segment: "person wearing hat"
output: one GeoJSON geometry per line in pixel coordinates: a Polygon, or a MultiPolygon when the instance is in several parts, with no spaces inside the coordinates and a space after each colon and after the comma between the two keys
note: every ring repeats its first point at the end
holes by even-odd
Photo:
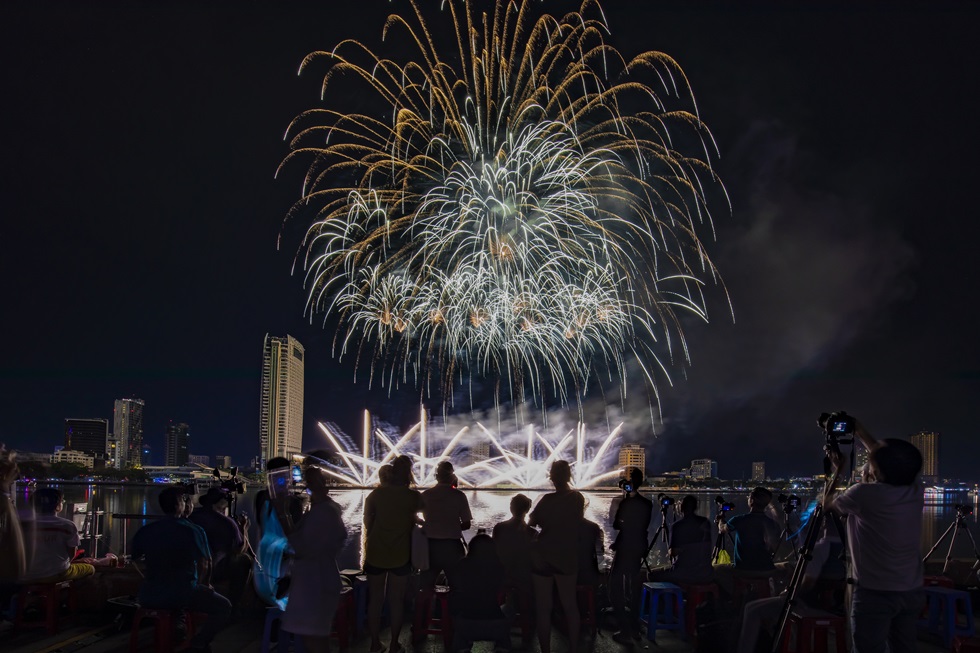
{"type": "Polygon", "coordinates": [[[251,561],[247,554],[247,540],[248,518],[243,512],[236,521],[227,515],[230,499],[229,493],[222,488],[212,487],[198,499],[200,506],[191,513],[188,520],[204,529],[213,558],[212,581],[220,585],[227,584],[227,595],[237,607],[251,574],[251,561]]]}

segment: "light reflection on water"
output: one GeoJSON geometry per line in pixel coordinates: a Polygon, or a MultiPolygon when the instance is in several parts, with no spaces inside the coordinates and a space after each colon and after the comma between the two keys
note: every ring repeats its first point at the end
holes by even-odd
{"type": "MultiPolygon", "coordinates": [[[[105,511],[103,524],[104,544],[99,549],[100,554],[105,553],[105,547],[120,554],[128,550],[133,534],[146,520],[113,518],[114,514],[160,514],[157,497],[163,486],[63,485],[67,504],[87,502],[91,508],[105,511]]],[[[331,490],[331,496],[342,508],[343,520],[348,530],[348,542],[337,561],[341,568],[359,567],[363,504],[369,490],[331,490]]],[[[467,540],[481,528],[491,530],[494,524],[509,518],[509,503],[517,490],[466,490],[474,518],[472,529],[465,534],[467,540]]],[[[600,525],[604,533],[606,558],[611,559],[609,547],[615,536],[612,520],[620,493],[607,491],[590,491],[584,493],[587,499],[586,517],[600,525]]],[[[923,511],[922,549],[924,554],[955,520],[956,511],[953,505],[927,505],[923,511]]],[[[699,501],[698,513],[712,520],[716,510],[714,499],[718,491],[695,493],[699,501]]],[[[961,531],[954,541],[953,557],[973,559],[974,555],[971,542],[961,531]]],[[[239,496],[238,509],[248,513],[254,525],[253,500],[258,487],[250,487],[245,495],[239,496]]],[[[655,494],[644,493],[655,502],[649,535],[653,537],[662,520],[655,494]]],[[[651,564],[666,564],[666,546],[659,541],[652,549],[651,564]]],[[[735,504],[735,513],[747,511],[747,493],[733,494],[724,497],[735,504]]],[[[940,559],[946,555],[950,540],[948,536],[932,559],[940,559]]],[[[967,525],[977,538],[977,514],[966,517],[967,525]]],[[[18,505],[25,505],[28,498],[27,491],[21,488],[17,495],[18,505]]],[[[534,502],[544,491],[523,491],[534,502]]],[[[798,524],[797,515],[790,517],[789,531],[795,531],[798,524]]],[[[675,518],[674,507],[667,510],[668,523],[675,518]]],[[[670,493],[678,505],[684,493],[670,493]]],[[[77,524],[82,525],[83,515],[73,515],[77,524]]],[[[782,524],[782,512],[776,511],[775,518],[782,524]]]]}

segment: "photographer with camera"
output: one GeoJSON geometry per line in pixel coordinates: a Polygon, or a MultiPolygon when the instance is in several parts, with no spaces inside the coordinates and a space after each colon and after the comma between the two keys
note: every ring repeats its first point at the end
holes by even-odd
{"type": "Polygon", "coordinates": [[[860,422],[844,414],[832,414],[824,422],[829,441],[835,434],[853,432],[869,452],[866,482],[854,485],[840,493],[836,485],[849,468],[839,448],[828,443],[828,455],[833,475],[825,496],[824,507],[847,517],[847,539],[854,585],[850,610],[852,653],[913,653],[916,649],[916,624],[923,602],[921,591],[923,574],[920,545],[924,497],[922,487],[917,478],[922,466],[922,455],[915,446],[904,440],[891,438],[876,441],[860,422]]]}
{"type": "Polygon", "coordinates": [[[766,514],[766,509],[772,501],[772,492],[765,487],[756,487],[750,494],[748,501],[750,511],[730,518],[727,522],[722,511],[716,518],[719,534],[734,533],[733,567],[720,566],[716,568],[718,584],[729,594],[733,593],[734,584],[733,575],[740,575],[752,577],[772,577],[775,567],[771,556],[778,545],[780,528],[777,523],[766,514]]]}
{"type": "Polygon", "coordinates": [[[619,628],[612,638],[620,644],[632,645],[634,638],[639,638],[639,617],[641,580],[640,575],[641,565],[648,552],[648,530],[652,515],[653,503],[638,493],[643,481],[642,470],[630,466],[626,471],[626,477],[620,481],[624,496],[618,507],[612,525],[618,532],[612,547],[614,558],[609,577],[609,591],[619,628]],[[630,604],[627,613],[627,596],[630,604]]]}
{"type": "Polygon", "coordinates": [[[669,569],[653,570],[650,575],[650,581],[690,584],[710,583],[714,578],[714,572],[711,563],[712,537],[710,521],[706,518],[697,514],[698,500],[694,495],[685,495],[681,501],[680,506],[682,517],[673,524],[669,540],[668,554],[672,563],[669,569]]]}

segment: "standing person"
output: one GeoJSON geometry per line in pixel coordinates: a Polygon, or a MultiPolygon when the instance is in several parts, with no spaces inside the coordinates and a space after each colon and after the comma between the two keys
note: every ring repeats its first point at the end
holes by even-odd
{"type": "Polygon", "coordinates": [[[435,475],[437,485],[421,493],[421,509],[424,521],[423,531],[428,540],[429,556],[429,569],[422,572],[420,582],[422,590],[432,590],[440,571],[445,571],[448,579],[452,568],[466,555],[461,533],[471,527],[472,518],[466,495],[454,487],[455,477],[453,464],[448,461],[442,461],[437,465],[435,475]]]}
{"type": "Polygon", "coordinates": [[[364,571],[368,578],[369,599],[368,612],[368,628],[370,636],[370,653],[377,653],[383,650],[380,639],[381,615],[386,594],[388,599],[391,630],[389,653],[398,653],[403,650],[399,638],[404,622],[405,592],[411,569],[411,537],[421,505],[420,494],[409,487],[412,477],[410,460],[406,458],[404,462],[395,461],[383,476],[391,481],[374,489],[365,499],[364,514],[364,571]]]}
{"type": "Polygon", "coordinates": [[[652,515],[653,505],[649,499],[638,493],[643,481],[642,471],[635,467],[628,467],[627,472],[627,482],[624,486],[624,495],[614,517],[613,526],[618,532],[613,544],[614,558],[609,578],[610,596],[617,619],[619,630],[613,637],[619,644],[632,645],[634,638],[639,640],[640,582],[641,566],[648,549],[648,530],[652,515]]]}
{"type": "Polygon", "coordinates": [[[284,517],[289,514],[290,503],[288,470],[290,466],[289,461],[283,457],[276,457],[269,460],[266,465],[267,475],[270,489],[261,489],[255,497],[255,513],[260,532],[260,536],[253,576],[253,585],[259,598],[268,604],[275,606],[284,611],[288,601],[289,565],[287,558],[290,551],[283,526],[283,522],[291,522],[284,517]]]}
{"type": "Polygon", "coordinates": [[[14,583],[23,575],[30,564],[31,549],[26,546],[20,520],[14,502],[13,494],[19,473],[19,469],[16,463],[16,452],[9,451],[0,442],[0,583],[14,583]]]}
{"type": "Polygon", "coordinates": [[[529,645],[530,632],[525,624],[529,624],[533,613],[532,566],[532,551],[537,532],[527,524],[526,517],[531,508],[532,501],[523,494],[517,494],[510,501],[511,518],[494,525],[492,532],[492,538],[504,570],[504,586],[507,594],[505,610],[511,618],[516,611],[522,615],[522,626],[525,645],[529,645]]]}
{"type": "Polygon", "coordinates": [[[229,595],[235,605],[240,601],[251,572],[252,560],[246,553],[248,521],[247,517],[243,512],[237,521],[227,515],[230,500],[228,492],[219,488],[211,488],[199,498],[200,507],[194,510],[188,518],[193,523],[201,527],[205,532],[212,555],[213,563],[212,581],[216,583],[227,583],[229,595]]]}
{"type": "Polygon", "coordinates": [[[569,630],[569,653],[577,653],[580,633],[580,620],[576,592],[579,548],[575,531],[569,531],[569,526],[580,522],[584,507],[584,496],[570,487],[571,473],[569,462],[562,460],[555,460],[550,468],[550,478],[555,487],[555,492],[543,495],[534,509],[530,512],[529,524],[540,529],[533,556],[532,569],[532,580],[536,606],[537,632],[541,653],[551,653],[551,627],[552,595],[556,588],[569,630]]]}
{"type": "Polygon", "coordinates": [[[841,494],[835,488],[847,468],[839,451],[829,453],[834,475],[825,500],[826,507],[847,516],[847,539],[854,585],[850,611],[853,653],[913,653],[916,649],[916,623],[923,601],[921,592],[923,571],[920,546],[924,497],[922,487],[917,478],[922,466],[922,455],[915,446],[904,440],[890,438],[876,441],[860,422],[855,422],[855,434],[869,453],[867,482],[854,485],[841,494]]]}
{"type": "Polygon", "coordinates": [[[95,573],[95,567],[90,564],[74,562],[80,542],[78,530],[74,522],[57,515],[64,507],[64,495],[60,490],[53,488],[40,488],[34,494],[36,536],[33,559],[22,580],[33,583],[54,583],[85,578],[95,573]]]}
{"type": "Polygon", "coordinates": [[[341,509],[329,496],[325,474],[317,466],[307,465],[304,471],[304,478],[310,494],[310,509],[287,537],[294,553],[289,599],[282,621],[282,630],[302,636],[305,650],[311,653],[328,653],[333,617],[338,605],[341,588],[341,580],[336,559],[346,540],[347,532],[340,516],[341,509]]]}
{"type": "Polygon", "coordinates": [[[698,499],[693,495],[685,495],[680,504],[681,518],[673,523],[668,544],[668,552],[672,565],[670,569],[652,572],[650,576],[651,581],[695,584],[710,583],[714,577],[711,559],[711,554],[713,546],[711,525],[708,519],[697,514],[698,499]]]}
{"type": "Polygon", "coordinates": [[[231,612],[231,605],[228,599],[214,591],[207,580],[210,574],[211,556],[202,530],[181,517],[185,510],[186,495],[182,488],[168,487],[159,494],[159,504],[166,517],[149,523],[138,530],[134,536],[132,554],[134,559],[145,558],[144,580],[139,590],[139,602],[143,607],[172,609],[183,608],[208,614],[208,618],[190,641],[189,651],[210,651],[210,642],[226,624],[231,612]]]}

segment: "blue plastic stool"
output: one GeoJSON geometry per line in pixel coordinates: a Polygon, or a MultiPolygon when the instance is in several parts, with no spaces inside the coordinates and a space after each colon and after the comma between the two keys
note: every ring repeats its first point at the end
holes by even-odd
{"type": "MultiPolygon", "coordinates": [[[[281,621],[284,612],[277,607],[269,607],[267,609],[261,649],[261,653],[270,653],[271,639],[272,630],[275,623],[281,621]]],[[[290,645],[295,653],[305,653],[300,637],[284,630],[280,627],[278,635],[278,642],[276,650],[279,652],[285,652],[290,650],[290,645]]]]}
{"type": "Polygon", "coordinates": [[[929,634],[942,636],[945,648],[949,649],[955,636],[975,636],[975,626],[971,599],[968,592],[939,586],[927,586],[922,590],[927,600],[927,617],[918,621],[919,630],[926,630],[929,634]],[[959,625],[958,616],[963,616],[964,625],[959,625]]]}
{"type": "Polygon", "coordinates": [[[686,639],[683,605],[683,596],[682,589],[677,585],[671,583],[655,582],[645,582],[642,588],[640,608],[640,620],[647,624],[647,636],[649,641],[655,642],[656,630],[670,630],[677,631],[682,639],[686,639]],[[660,611],[661,598],[663,603],[663,612],[660,611]]]}

